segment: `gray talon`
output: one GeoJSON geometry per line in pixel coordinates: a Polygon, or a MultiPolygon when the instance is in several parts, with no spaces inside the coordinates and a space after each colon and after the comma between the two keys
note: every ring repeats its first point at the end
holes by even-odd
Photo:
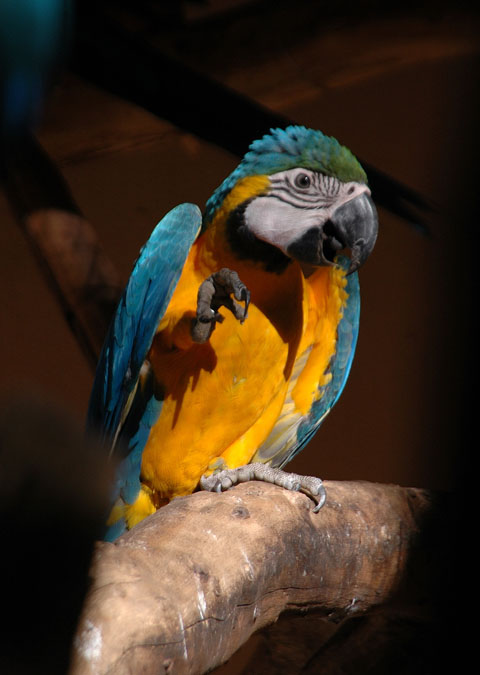
{"type": "Polygon", "coordinates": [[[315,502],[314,513],[318,513],[326,501],[326,490],[320,478],[309,476],[302,476],[294,473],[290,473],[261,463],[253,463],[233,469],[224,469],[207,477],[202,476],[199,485],[202,490],[220,492],[229,489],[232,485],[253,480],[257,480],[274,484],[291,491],[300,491],[315,502]]]}
{"type": "Polygon", "coordinates": [[[230,310],[242,324],[247,317],[248,308],[250,301],[250,292],[240,279],[236,272],[227,268],[223,268],[212,275],[201,284],[198,292],[196,317],[192,322],[191,334],[194,341],[198,343],[206,342],[214,330],[216,323],[223,323],[224,317],[217,311],[222,305],[230,310]]]}

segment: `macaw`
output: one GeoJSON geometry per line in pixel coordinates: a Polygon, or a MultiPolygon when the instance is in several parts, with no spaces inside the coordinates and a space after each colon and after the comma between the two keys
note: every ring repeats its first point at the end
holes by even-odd
{"type": "Polygon", "coordinates": [[[120,456],[106,538],[112,540],[174,498],[202,489],[221,491],[238,482],[254,479],[268,481],[310,494],[318,511],[326,498],[321,479],[287,473],[282,470],[314,434],[342,392],[350,370],[357,340],[360,302],[357,271],[374,248],[379,222],[362,166],[348,149],[319,131],[293,125],[285,129],[276,129],[253,143],[236,169],[226,178],[208,200],[203,216],[196,205],[184,203],[165,214],[141,251],[112,322],[99,360],[89,406],[88,425],[99,433],[103,444],[120,456]]]}

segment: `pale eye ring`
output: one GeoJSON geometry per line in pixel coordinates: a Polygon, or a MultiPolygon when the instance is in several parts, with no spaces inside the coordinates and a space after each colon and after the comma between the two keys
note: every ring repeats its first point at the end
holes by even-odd
{"type": "Polygon", "coordinates": [[[305,173],[300,173],[295,176],[294,182],[295,186],[299,188],[304,190],[309,188],[311,184],[311,179],[309,175],[305,173]]]}

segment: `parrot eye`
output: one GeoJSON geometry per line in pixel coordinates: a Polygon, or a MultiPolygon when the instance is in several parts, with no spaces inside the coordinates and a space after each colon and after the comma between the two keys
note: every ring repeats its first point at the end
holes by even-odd
{"type": "Polygon", "coordinates": [[[311,181],[310,176],[304,173],[299,173],[295,178],[294,180],[295,186],[301,189],[306,189],[310,187],[311,183],[311,181]]]}

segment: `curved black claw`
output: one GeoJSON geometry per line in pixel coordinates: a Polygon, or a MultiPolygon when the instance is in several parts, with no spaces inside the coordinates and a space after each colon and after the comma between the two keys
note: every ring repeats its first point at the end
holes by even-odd
{"type": "Polygon", "coordinates": [[[289,472],[260,463],[253,463],[233,469],[226,469],[208,476],[202,476],[199,485],[202,490],[219,492],[224,491],[239,483],[255,480],[271,483],[292,491],[299,491],[308,496],[315,502],[314,513],[319,512],[326,500],[326,491],[321,479],[313,476],[304,476],[289,472]]]}
{"type": "Polygon", "coordinates": [[[199,344],[208,340],[214,329],[216,324],[223,322],[224,318],[217,310],[222,306],[228,308],[242,324],[247,317],[250,300],[250,292],[240,279],[236,272],[227,268],[223,268],[209,277],[200,285],[198,293],[196,317],[192,323],[192,339],[199,344]]]}

